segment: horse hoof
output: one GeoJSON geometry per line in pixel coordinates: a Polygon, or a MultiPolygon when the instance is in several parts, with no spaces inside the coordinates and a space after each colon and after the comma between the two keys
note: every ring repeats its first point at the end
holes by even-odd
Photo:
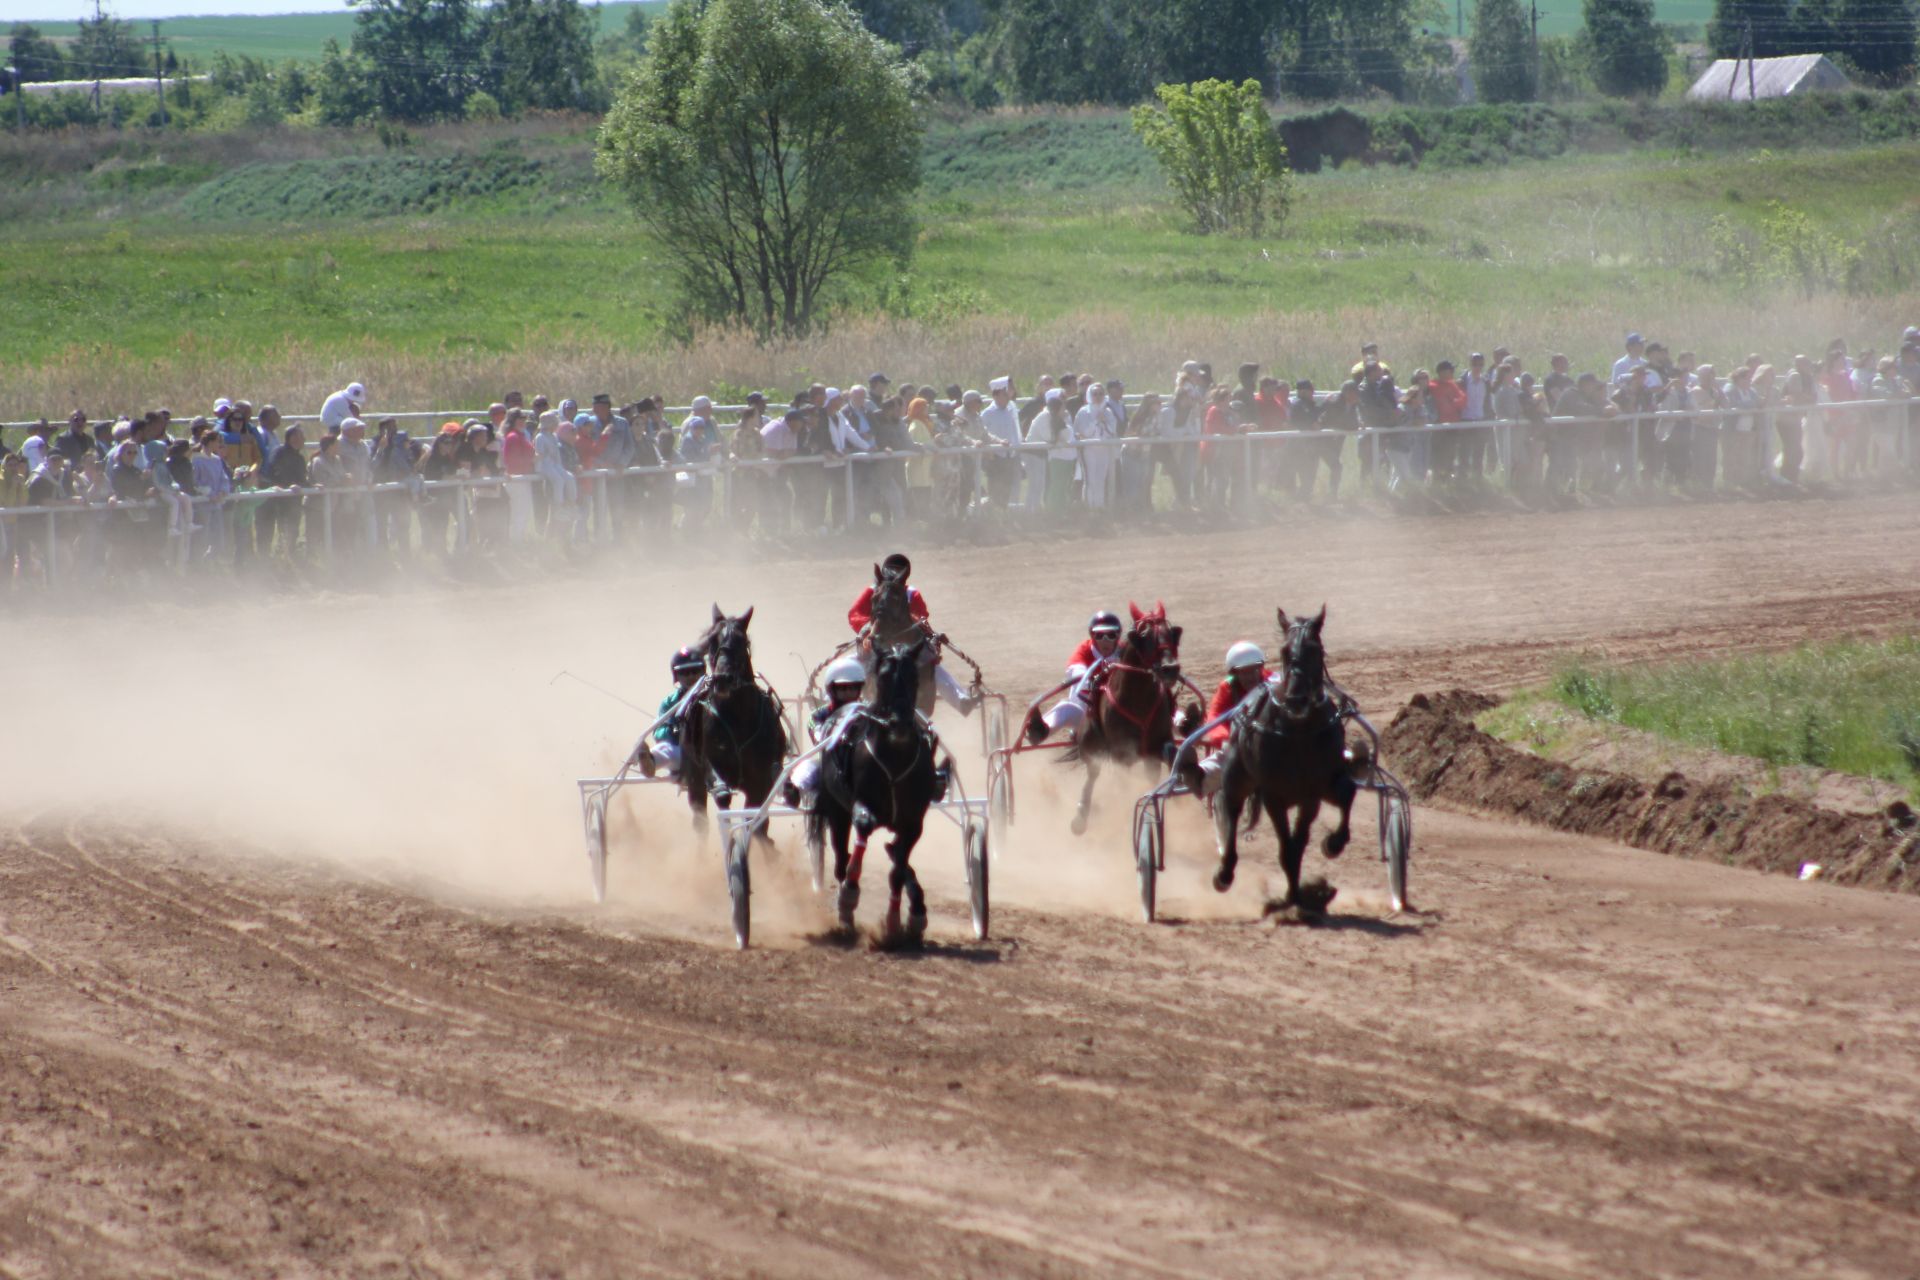
{"type": "Polygon", "coordinates": [[[1226,893],[1234,883],[1235,874],[1232,868],[1223,866],[1216,870],[1212,878],[1212,885],[1216,892],[1226,893]]]}
{"type": "Polygon", "coordinates": [[[1071,833],[1077,836],[1085,834],[1088,824],[1088,814],[1084,811],[1077,811],[1070,825],[1071,833]]]}
{"type": "Polygon", "coordinates": [[[844,929],[853,929],[859,897],[858,882],[843,882],[839,887],[836,900],[839,924],[844,929]]]}
{"type": "Polygon", "coordinates": [[[1330,860],[1337,859],[1348,845],[1349,839],[1349,833],[1341,830],[1337,830],[1328,834],[1321,845],[1324,856],[1330,860]]]}
{"type": "Polygon", "coordinates": [[[928,916],[924,909],[910,912],[906,925],[906,934],[910,940],[917,943],[924,937],[928,924],[928,916]]]}

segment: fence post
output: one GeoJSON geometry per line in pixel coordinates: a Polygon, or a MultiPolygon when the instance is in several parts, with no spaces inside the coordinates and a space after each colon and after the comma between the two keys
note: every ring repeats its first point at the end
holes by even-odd
{"type": "Polygon", "coordinates": [[[1633,416],[1629,427],[1628,474],[1626,478],[1628,484],[1638,487],[1640,473],[1639,462],[1639,442],[1642,414],[1637,413],[1633,416]]]}
{"type": "Polygon", "coordinates": [[[50,589],[57,581],[58,542],[57,531],[57,513],[55,508],[50,506],[46,509],[47,519],[47,541],[46,564],[47,583],[50,589]]]}
{"type": "Polygon", "coordinates": [[[597,541],[609,544],[612,540],[611,517],[611,475],[603,468],[595,478],[595,503],[597,511],[598,536],[597,541]]]}
{"type": "Polygon", "coordinates": [[[179,546],[175,558],[177,572],[184,574],[189,566],[192,540],[193,514],[193,500],[189,498],[185,526],[180,533],[179,546]]]}
{"type": "Polygon", "coordinates": [[[468,502],[469,490],[467,481],[455,485],[452,490],[452,495],[456,520],[456,536],[455,551],[464,554],[470,547],[470,514],[468,502]]]}
{"type": "Polygon", "coordinates": [[[334,551],[334,513],[333,494],[331,488],[322,488],[323,548],[328,561],[332,562],[334,551]]]}
{"type": "Polygon", "coordinates": [[[856,486],[854,472],[854,453],[844,454],[845,462],[845,498],[843,512],[844,529],[850,531],[855,527],[854,518],[856,486]]]}
{"type": "Polygon", "coordinates": [[[1381,486],[1380,465],[1381,467],[1380,432],[1376,429],[1367,429],[1367,435],[1370,460],[1368,471],[1373,488],[1377,492],[1381,486]]]}

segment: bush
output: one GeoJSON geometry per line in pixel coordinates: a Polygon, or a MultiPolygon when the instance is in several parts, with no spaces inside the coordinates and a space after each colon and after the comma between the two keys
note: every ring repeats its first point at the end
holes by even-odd
{"type": "Polygon", "coordinates": [[[1284,221],[1290,202],[1290,178],[1286,149],[1264,105],[1258,81],[1248,79],[1239,85],[1217,80],[1156,87],[1160,107],[1139,106],[1132,113],[1133,128],[1164,169],[1170,184],[1202,234],[1220,231],[1259,234],[1269,216],[1277,223],[1284,221]]]}

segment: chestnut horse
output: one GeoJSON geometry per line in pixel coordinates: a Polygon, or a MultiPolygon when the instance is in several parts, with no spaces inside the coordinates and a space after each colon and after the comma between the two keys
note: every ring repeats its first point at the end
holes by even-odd
{"type": "Polygon", "coordinates": [[[1178,653],[1183,628],[1169,624],[1163,601],[1148,612],[1129,602],[1132,624],[1113,655],[1096,675],[1084,728],[1070,757],[1083,761],[1087,774],[1071,829],[1077,836],[1086,830],[1092,794],[1103,759],[1125,765],[1145,761],[1160,767],[1170,753],[1169,749],[1199,723],[1202,708],[1196,698],[1181,706],[1178,691],[1184,684],[1178,653]]]}

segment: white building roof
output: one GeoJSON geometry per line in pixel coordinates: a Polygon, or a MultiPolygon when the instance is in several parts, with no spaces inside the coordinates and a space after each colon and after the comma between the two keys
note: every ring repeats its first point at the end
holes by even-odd
{"type": "Polygon", "coordinates": [[[1793,56],[1755,59],[1722,59],[1715,61],[1687,92],[1689,100],[1746,101],[1787,96],[1806,92],[1850,88],[1851,82],[1843,72],[1820,53],[1793,56]]]}

